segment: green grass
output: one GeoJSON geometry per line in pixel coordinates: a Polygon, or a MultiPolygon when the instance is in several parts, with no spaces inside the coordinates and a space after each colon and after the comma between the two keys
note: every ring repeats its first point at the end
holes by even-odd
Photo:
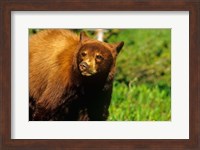
{"type": "Polygon", "coordinates": [[[114,84],[111,104],[109,109],[110,113],[108,120],[113,121],[166,121],[171,120],[171,49],[171,30],[167,29],[131,29],[129,30],[122,30],[116,35],[111,37],[108,41],[109,42],[125,41],[125,44],[117,59],[117,70],[114,84]]]}
{"type": "Polygon", "coordinates": [[[171,110],[170,89],[161,90],[161,88],[157,86],[150,87],[145,84],[140,85],[136,85],[133,83],[127,86],[126,84],[122,83],[114,82],[114,85],[112,98],[111,105],[109,111],[110,111],[110,115],[108,120],[113,121],[120,121],[118,120],[128,121],[132,120],[137,121],[162,121],[169,120],[171,119],[170,108],[171,110]]]}

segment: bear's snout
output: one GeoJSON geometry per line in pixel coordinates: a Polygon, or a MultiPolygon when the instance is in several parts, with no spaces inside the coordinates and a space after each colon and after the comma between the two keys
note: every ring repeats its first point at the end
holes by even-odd
{"type": "Polygon", "coordinates": [[[87,70],[89,67],[87,63],[85,62],[81,62],[80,65],[80,70],[83,71],[87,70]]]}
{"type": "Polygon", "coordinates": [[[92,65],[87,63],[87,62],[84,61],[79,64],[79,68],[81,72],[82,75],[85,76],[91,76],[97,73],[96,68],[95,70],[95,66],[92,65]]]}

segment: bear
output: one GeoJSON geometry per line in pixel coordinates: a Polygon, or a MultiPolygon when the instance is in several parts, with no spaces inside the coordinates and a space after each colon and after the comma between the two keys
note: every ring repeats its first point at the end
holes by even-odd
{"type": "Polygon", "coordinates": [[[85,32],[81,32],[79,35],[70,30],[60,29],[46,29],[48,30],[43,30],[29,37],[29,120],[32,121],[106,121],[109,114],[109,106],[111,101],[113,81],[114,79],[116,59],[124,44],[123,41],[113,44],[107,43],[90,38],[85,32]]]}

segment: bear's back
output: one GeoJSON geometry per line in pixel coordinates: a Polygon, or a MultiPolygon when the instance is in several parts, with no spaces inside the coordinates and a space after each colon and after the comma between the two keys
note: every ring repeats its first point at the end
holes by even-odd
{"type": "Polygon", "coordinates": [[[34,99],[38,99],[41,96],[45,89],[49,81],[48,81],[52,73],[57,71],[58,70],[59,64],[59,56],[65,51],[67,51],[69,57],[65,57],[65,62],[68,67],[71,64],[67,64],[72,62],[74,50],[78,44],[79,40],[79,37],[74,33],[68,30],[58,30],[50,29],[48,30],[40,31],[40,32],[30,37],[29,42],[29,78],[30,94],[34,99]]]}
{"type": "Polygon", "coordinates": [[[70,46],[78,43],[79,41],[79,37],[75,34],[72,32],[68,30],[60,30],[48,29],[50,30],[45,30],[38,33],[30,37],[29,41],[29,45],[30,59],[35,56],[38,57],[38,55],[41,56],[37,59],[39,59],[45,56],[56,56],[55,53],[57,54],[64,50],[65,49],[70,46]],[[39,54],[44,54],[42,55],[39,54]]]}

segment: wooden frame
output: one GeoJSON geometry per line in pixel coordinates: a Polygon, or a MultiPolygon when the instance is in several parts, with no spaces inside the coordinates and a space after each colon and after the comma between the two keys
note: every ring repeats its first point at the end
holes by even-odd
{"type": "MultiPolygon", "coordinates": [[[[1,119],[0,132],[0,149],[33,149],[37,148],[42,149],[93,149],[157,149],[200,149],[200,110],[199,112],[200,104],[200,33],[200,0],[176,0],[172,1],[152,0],[145,0],[141,2],[137,0],[107,0],[106,2],[102,2],[99,0],[91,1],[93,0],[61,0],[57,1],[51,0],[45,0],[41,1],[37,0],[1,0],[0,5],[0,38],[1,36],[0,45],[0,80],[1,84],[0,89],[0,115],[1,119]],[[189,11],[190,22],[189,45],[190,43],[189,60],[189,100],[189,109],[190,131],[188,140],[136,140],[15,140],[11,139],[11,11],[28,11],[26,10],[39,11],[89,11],[87,10],[94,11],[189,11]]],[[[181,49],[180,51],[180,57],[181,55],[181,49]]]]}

